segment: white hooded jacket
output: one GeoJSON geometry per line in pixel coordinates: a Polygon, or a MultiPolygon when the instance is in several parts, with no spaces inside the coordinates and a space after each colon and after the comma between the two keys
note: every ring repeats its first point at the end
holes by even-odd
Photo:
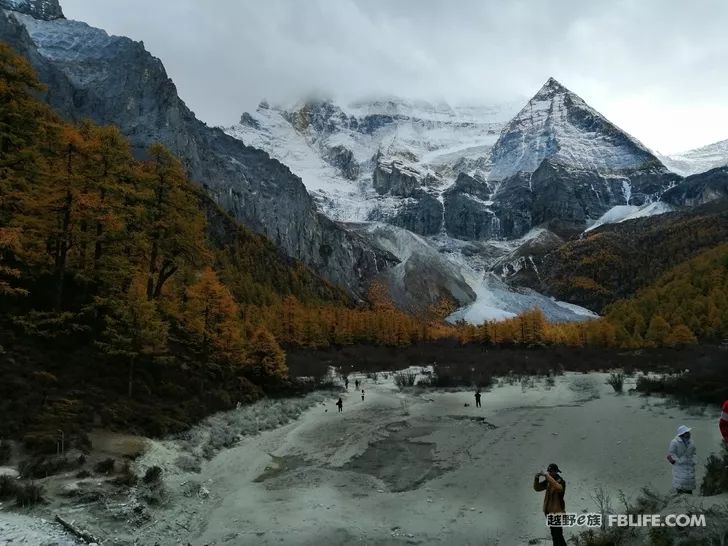
{"type": "Polygon", "coordinates": [[[675,461],[672,470],[672,485],[674,489],[688,490],[693,491],[696,487],[695,460],[696,448],[692,439],[685,441],[678,435],[671,440],[669,448],[669,453],[675,461]]]}

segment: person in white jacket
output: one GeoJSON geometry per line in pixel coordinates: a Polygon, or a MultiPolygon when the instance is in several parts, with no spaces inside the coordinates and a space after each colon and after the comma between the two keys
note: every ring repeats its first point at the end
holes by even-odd
{"type": "Polygon", "coordinates": [[[691,438],[691,429],[685,425],[680,425],[677,430],[677,434],[670,442],[667,459],[673,466],[672,471],[672,487],[679,493],[683,493],[692,494],[692,490],[696,487],[695,459],[696,449],[695,444],[691,438]]]}

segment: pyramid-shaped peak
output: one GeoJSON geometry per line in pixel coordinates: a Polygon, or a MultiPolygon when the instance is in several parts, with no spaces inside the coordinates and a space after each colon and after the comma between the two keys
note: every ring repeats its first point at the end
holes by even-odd
{"type": "Polygon", "coordinates": [[[502,180],[519,172],[533,173],[544,160],[548,159],[570,167],[602,173],[618,174],[652,165],[660,165],[658,161],[644,145],[611,123],[582,99],[553,78],[549,78],[543,86],[516,116],[504,127],[498,140],[491,149],[490,156],[493,165],[489,180],[502,180]]]}
{"type": "Polygon", "coordinates": [[[557,94],[562,94],[567,93],[573,95],[573,93],[556,79],[552,77],[550,77],[537,93],[534,97],[534,99],[550,98],[557,94]]]}

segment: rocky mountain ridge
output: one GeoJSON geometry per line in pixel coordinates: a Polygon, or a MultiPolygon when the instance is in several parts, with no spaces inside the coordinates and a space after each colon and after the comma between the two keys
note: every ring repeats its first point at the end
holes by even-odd
{"type": "Polygon", "coordinates": [[[395,257],[369,245],[366,241],[320,213],[299,178],[265,152],[245,145],[216,128],[212,128],[199,121],[179,97],[160,60],[148,53],[142,43],[115,36],[81,22],[65,20],[56,1],[3,0],[0,16],[0,37],[29,59],[47,86],[45,97],[48,103],[71,121],[89,118],[99,123],[117,125],[132,142],[138,154],[155,141],[162,142],[183,160],[191,178],[207,189],[213,198],[237,220],[270,238],[292,257],[300,259],[328,279],[358,295],[364,295],[369,280],[398,261],[395,257]]]}

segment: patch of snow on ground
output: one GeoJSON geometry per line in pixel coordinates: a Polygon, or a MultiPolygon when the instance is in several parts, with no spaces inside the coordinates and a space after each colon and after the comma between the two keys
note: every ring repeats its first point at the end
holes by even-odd
{"type": "Polygon", "coordinates": [[[611,208],[584,231],[588,232],[602,225],[616,223],[620,223],[628,220],[662,214],[675,210],[671,205],[661,201],[658,201],[641,206],[627,205],[618,205],[611,208]]]}
{"type": "Polygon", "coordinates": [[[492,273],[486,273],[480,277],[480,283],[470,284],[477,296],[476,302],[458,310],[448,317],[448,321],[453,322],[461,320],[473,324],[479,324],[487,320],[502,320],[537,307],[541,309],[548,320],[558,322],[580,321],[597,315],[586,309],[577,305],[558,301],[527,288],[513,289],[492,273]]]}

